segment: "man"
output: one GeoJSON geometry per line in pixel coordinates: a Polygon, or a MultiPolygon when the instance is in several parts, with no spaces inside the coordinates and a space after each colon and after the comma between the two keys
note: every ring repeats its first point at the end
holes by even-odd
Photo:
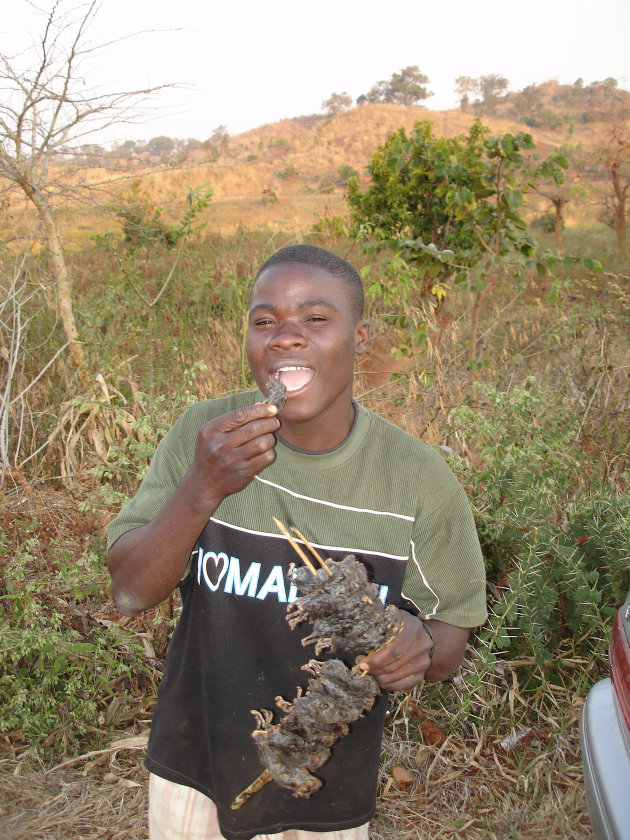
{"type": "Polygon", "coordinates": [[[354,357],[367,351],[370,325],[363,318],[363,295],[359,275],[348,263],[317,247],[293,246],[279,251],[261,267],[251,292],[247,342],[248,361],[260,390],[199,404],[186,411],[160,445],[139,492],[110,526],[108,559],[114,601],[122,613],[131,615],[161,602],[179,585],[184,609],[172,639],[154,717],[146,762],[150,772],[150,830],[152,840],[227,838],[240,840],[271,833],[289,837],[367,838],[367,825],[374,811],[381,738],[388,691],[409,689],[424,680],[444,680],[461,663],[470,630],[486,619],[484,566],[466,495],[438,453],[352,401],[354,357]],[[351,552],[360,559],[388,602],[402,608],[403,630],[389,645],[360,662],[385,691],[374,706],[333,749],[332,758],[317,773],[325,784],[309,799],[297,799],[273,782],[236,811],[229,804],[263,769],[252,735],[251,709],[272,708],[277,695],[292,699],[306,679],[300,667],[313,655],[300,644],[310,628],[290,630],[285,619],[287,602],[295,596],[286,575],[296,555],[274,526],[272,516],[299,529],[325,555],[338,559],[351,552]],[[287,402],[279,417],[275,406],[262,403],[270,381],[277,377],[286,387],[287,402]]]}

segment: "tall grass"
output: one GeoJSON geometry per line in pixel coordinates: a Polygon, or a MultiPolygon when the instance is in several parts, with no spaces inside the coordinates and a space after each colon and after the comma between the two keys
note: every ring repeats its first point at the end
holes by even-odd
{"type": "MultiPolygon", "coordinates": [[[[363,402],[428,442],[443,447],[466,487],[476,514],[487,561],[492,618],[480,634],[459,697],[460,716],[479,715],[478,700],[502,659],[515,656],[526,662],[524,688],[532,691],[557,678],[558,669],[572,656],[588,657],[602,669],[610,615],[628,587],[630,436],[627,413],[630,402],[630,288],[614,256],[596,250],[608,242],[606,230],[570,234],[573,249],[603,261],[605,271],[595,276],[575,268],[551,278],[530,277],[517,290],[509,281],[493,279],[483,301],[479,331],[480,383],[473,403],[467,364],[471,324],[468,294],[451,290],[440,308],[412,293],[404,300],[372,296],[367,305],[373,328],[373,347],[358,369],[355,392],[363,402]]],[[[5,447],[12,467],[4,481],[5,498],[13,498],[13,485],[70,490],[85,512],[104,523],[136,488],[161,436],[190,402],[252,386],[243,348],[249,285],[263,259],[296,237],[269,229],[239,229],[231,235],[212,234],[189,242],[158,304],[148,307],[172,268],[173,253],[163,246],[118,247],[118,258],[103,237],[71,255],[77,320],[94,383],[91,392],[79,389],[63,355],[54,356],[64,342],[50,289],[43,284],[26,305],[18,390],[33,382],[18,415],[10,415],[5,447]]],[[[98,658],[109,645],[123,645],[125,653],[108,665],[113,679],[127,679],[132,643],[100,637],[97,621],[86,640],[75,635],[73,611],[52,606],[70,564],[53,561],[55,586],[35,586],[46,552],[35,538],[7,565],[15,546],[6,542],[0,628],[14,651],[4,650],[0,692],[14,692],[10,726],[24,727],[35,747],[45,741],[45,727],[63,727],[75,713],[51,682],[51,707],[29,718],[24,705],[21,721],[14,703],[39,680],[40,666],[58,647],[65,658],[51,658],[52,679],[81,679],[74,659],[83,651],[98,658]],[[34,626],[44,646],[28,648],[34,626]]],[[[386,261],[375,263],[344,236],[343,223],[324,219],[305,237],[346,257],[387,285],[386,261]]],[[[103,578],[103,545],[90,544],[80,549],[78,569],[96,563],[103,578]]],[[[19,270],[27,276],[46,276],[45,255],[28,255],[19,270]]],[[[80,714],[89,713],[99,678],[86,671],[80,714]]],[[[76,592],[75,611],[93,596],[76,592]]],[[[4,253],[3,276],[16,264],[4,253]]],[[[5,380],[9,370],[2,350],[5,380]]]]}

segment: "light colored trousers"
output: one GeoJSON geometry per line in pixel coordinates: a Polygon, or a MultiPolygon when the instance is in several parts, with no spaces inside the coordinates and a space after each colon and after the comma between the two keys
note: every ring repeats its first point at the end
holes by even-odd
{"type": "MultiPolygon", "coordinates": [[[[216,808],[212,800],[194,789],[168,781],[150,773],[149,792],[149,840],[225,840],[219,829],[216,808]]],[[[258,835],[252,840],[368,840],[368,823],[355,828],[328,832],[316,832],[301,830],[289,830],[282,833],[258,835]]]]}

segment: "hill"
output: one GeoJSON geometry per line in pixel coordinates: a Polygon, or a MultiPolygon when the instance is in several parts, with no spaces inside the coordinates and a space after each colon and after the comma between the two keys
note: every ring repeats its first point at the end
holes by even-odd
{"type": "MultiPolygon", "coordinates": [[[[411,129],[417,120],[432,120],[436,134],[450,136],[467,132],[474,119],[481,118],[492,134],[527,131],[532,135],[542,156],[566,142],[586,151],[592,149],[602,138],[610,112],[603,105],[630,110],[630,95],[624,91],[585,88],[575,93],[575,86],[560,86],[554,81],[499,98],[488,115],[484,103],[474,103],[465,110],[433,111],[423,108],[381,103],[367,104],[330,116],[318,115],[304,116],[265,125],[233,137],[219,129],[206,142],[157,137],[142,146],[130,141],[110,150],[89,144],[56,166],[61,182],[98,183],[107,200],[116,202],[129,196],[133,179],[142,178],[142,194],[164,210],[164,218],[180,218],[187,188],[208,184],[214,189],[212,202],[204,217],[212,230],[229,231],[241,225],[266,225],[296,232],[320,217],[346,213],[345,184],[350,173],[365,178],[367,165],[376,147],[398,128],[411,129]]],[[[66,230],[81,238],[116,225],[112,217],[82,206],[78,212],[67,205],[64,215],[66,230]]],[[[25,230],[30,221],[30,210],[21,203],[13,204],[13,225],[25,230]]]]}

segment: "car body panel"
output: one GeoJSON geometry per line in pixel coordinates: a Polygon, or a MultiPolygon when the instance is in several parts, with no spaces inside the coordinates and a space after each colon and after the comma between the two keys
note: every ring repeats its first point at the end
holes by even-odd
{"type": "Polygon", "coordinates": [[[613,624],[609,655],[612,678],[603,679],[594,685],[589,692],[583,709],[581,723],[581,740],[584,771],[584,784],[594,837],[598,840],[628,840],[630,836],[630,596],[619,610],[613,624]]]}
{"type": "Polygon", "coordinates": [[[590,691],[583,710],[581,735],[584,770],[584,781],[590,817],[594,835],[597,840],[622,840],[630,838],[630,750],[625,736],[619,707],[613,689],[611,679],[607,678],[597,683],[590,691]]]}

